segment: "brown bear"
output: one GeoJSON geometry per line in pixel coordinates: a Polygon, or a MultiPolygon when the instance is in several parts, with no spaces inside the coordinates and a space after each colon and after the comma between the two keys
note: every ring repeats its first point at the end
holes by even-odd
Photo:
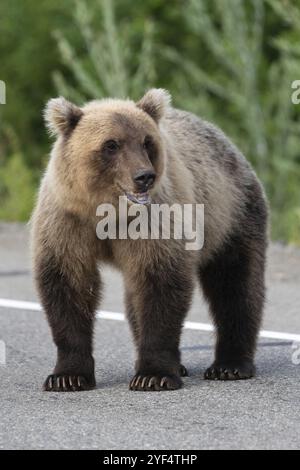
{"type": "Polygon", "coordinates": [[[190,305],[195,279],[199,280],[216,328],[217,339],[214,363],[205,372],[205,379],[237,380],[254,376],[254,353],[263,310],[265,289],[264,278],[266,244],[267,212],[265,196],[255,174],[244,157],[220,130],[190,113],[171,107],[169,94],[163,89],[152,89],[139,101],[109,99],[95,100],[80,108],[63,98],[49,100],[45,112],[47,127],[57,137],[46,172],[42,181],[37,204],[32,219],[32,247],[35,277],[40,297],[49,322],[57,349],[57,362],[53,373],[44,382],[44,391],[77,391],[95,388],[94,362],[92,351],[94,315],[101,296],[101,264],[110,263],[121,270],[124,278],[126,311],[137,351],[136,372],[129,386],[131,390],[152,391],[179,389],[186,371],[180,361],[179,345],[182,326],[190,305]],[[197,251],[186,250],[184,239],[99,239],[96,234],[96,208],[102,203],[118,204],[118,198],[125,195],[132,204],[142,204],[149,208],[154,204],[205,204],[204,247],[197,251]]]}

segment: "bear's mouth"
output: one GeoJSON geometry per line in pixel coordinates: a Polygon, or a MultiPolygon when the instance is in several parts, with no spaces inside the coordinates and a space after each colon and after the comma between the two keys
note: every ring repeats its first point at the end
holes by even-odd
{"type": "Polygon", "coordinates": [[[138,193],[129,193],[125,192],[127,199],[131,202],[139,204],[146,205],[151,203],[151,197],[149,193],[148,192],[138,193]]]}

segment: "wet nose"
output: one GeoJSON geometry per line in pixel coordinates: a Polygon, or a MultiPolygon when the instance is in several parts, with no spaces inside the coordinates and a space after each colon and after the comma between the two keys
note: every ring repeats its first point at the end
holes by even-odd
{"type": "Polygon", "coordinates": [[[139,170],[134,177],[134,180],[137,187],[140,191],[146,191],[152,186],[153,186],[156,176],[156,174],[151,170],[139,170]]]}

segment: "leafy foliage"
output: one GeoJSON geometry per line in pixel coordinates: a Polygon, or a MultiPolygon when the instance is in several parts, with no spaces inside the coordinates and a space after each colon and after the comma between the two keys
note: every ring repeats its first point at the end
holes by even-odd
{"type": "Polygon", "coordinates": [[[104,0],[95,5],[95,9],[90,9],[90,2],[75,0],[74,21],[82,38],[86,53],[82,58],[78,57],[70,41],[66,40],[61,32],[56,32],[58,45],[63,61],[68,67],[75,78],[76,88],[69,85],[62,73],[57,71],[54,76],[59,91],[71,98],[73,97],[77,102],[97,97],[113,96],[121,98],[132,97],[137,97],[142,94],[146,88],[151,86],[155,81],[155,70],[153,62],[153,43],[152,39],[153,25],[151,21],[146,21],[140,48],[136,53],[139,58],[137,64],[133,59],[132,46],[133,48],[129,22],[123,22],[117,27],[113,6],[111,0],[104,0]],[[93,27],[93,19],[97,13],[103,26],[100,30],[93,27]],[[79,95],[78,86],[80,90],[79,95]]]}
{"type": "Polygon", "coordinates": [[[33,205],[35,194],[35,186],[32,173],[25,165],[22,154],[18,153],[12,155],[5,165],[1,166],[0,171],[0,196],[1,200],[0,213],[0,219],[11,221],[27,221],[33,205]]]}

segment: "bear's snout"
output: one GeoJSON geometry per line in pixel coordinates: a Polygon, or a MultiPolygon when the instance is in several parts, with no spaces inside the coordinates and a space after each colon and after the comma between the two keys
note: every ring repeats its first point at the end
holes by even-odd
{"type": "Polygon", "coordinates": [[[134,175],[133,179],[136,187],[139,192],[145,192],[149,190],[153,185],[155,181],[156,175],[154,171],[152,170],[140,170],[134,175]]]}

